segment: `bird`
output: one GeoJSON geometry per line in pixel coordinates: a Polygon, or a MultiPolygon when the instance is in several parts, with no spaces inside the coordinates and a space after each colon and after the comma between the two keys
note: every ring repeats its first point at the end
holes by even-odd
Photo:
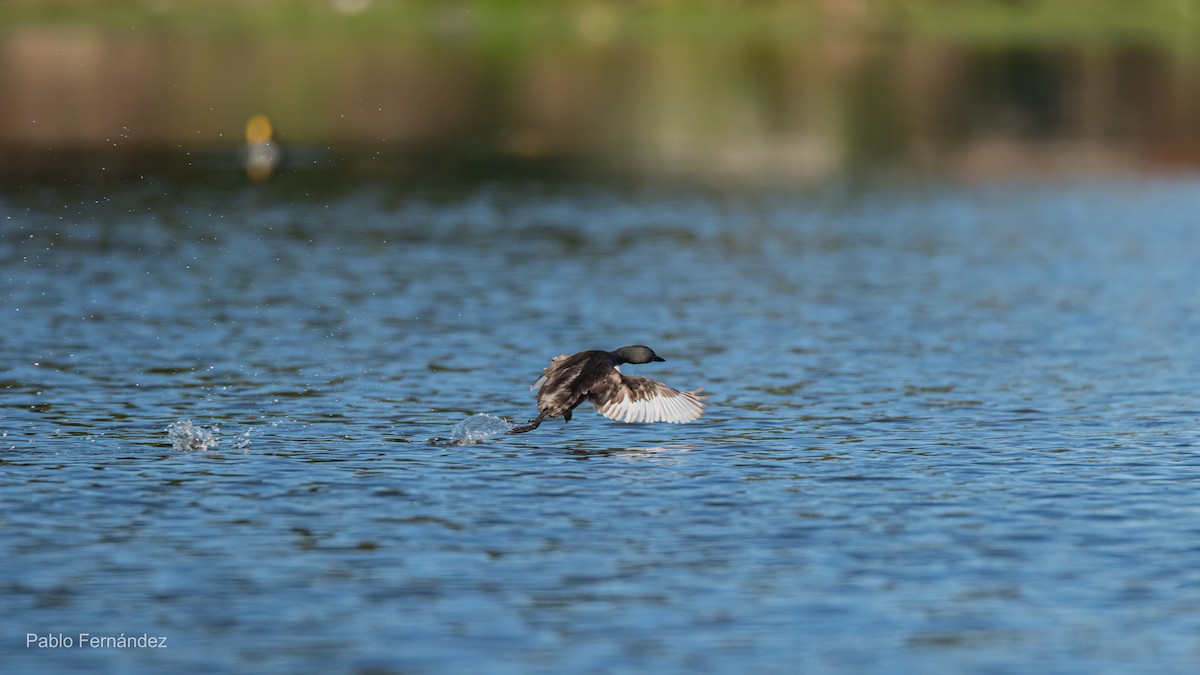
{"type": "Polygon", "coordinates": [[[531,387],[536,393],[539,415],[525,424],[513,427],[509,433],[523,433],[536,429],[546,417],[561,417],[569,423],[574,409],[585,401],[591,401],[601,415],[617,421],[684,423],[694,421],[703,415],[707,397],[698,395],[702,388],[690,391],[680,391],[660,382],[646,378],[621,374],[619,367],[624,364],[640,364],[666,361],[644,345],[631,345],[612,351],[592,350],[554,357],[531,387]]]}

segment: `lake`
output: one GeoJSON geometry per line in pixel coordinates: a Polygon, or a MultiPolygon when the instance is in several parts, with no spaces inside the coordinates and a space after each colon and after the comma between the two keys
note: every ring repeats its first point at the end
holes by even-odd
{"type": "Polygon", "coordinates": [[[1200,462],[1196,454],[1200,375],[1200,181],[1191,175],[1014,182],[835,182],[799,190],[529,176],[452,182],[376,179],[327,185],[295,173],[252,188],[236,180],[193,183],[151,172],[134,179],[30,184],[0,193],[0,651],[6,672],[168,672],[543,673],[656,672],[1188,673],[1200,668],[1200,462]],[[550,419],[533,433],[452,444],[454,425],[481,412],[520,423],[537,413],[529,386],[552,355],[641,343],[667,360],[625,370],[710,394],[708,415],[692,425],[622,425],[581,406],[570,423],[550,419]],[[92,646],[94,638],[165,638],[166,646],[92,646]]]}

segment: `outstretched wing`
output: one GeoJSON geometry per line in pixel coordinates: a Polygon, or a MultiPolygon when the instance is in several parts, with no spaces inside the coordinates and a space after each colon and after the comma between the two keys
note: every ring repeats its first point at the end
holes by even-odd
{"type": "Polygon", "coordinates": [[[655,422],[684,423],[696,420],[702,415],[706,406],[702,396],[696,395],[700,390],[686,392],[677,390],[657,381],[635,376],[625,376],[615,371],[609,377],[609,386],[596,388],[589,396],[599,413],[611,419],[626,422],[655,422]]]}

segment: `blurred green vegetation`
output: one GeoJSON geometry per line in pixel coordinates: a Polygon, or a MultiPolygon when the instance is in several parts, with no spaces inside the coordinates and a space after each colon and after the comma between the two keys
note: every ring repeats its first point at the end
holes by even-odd
{"type": "Polygon", "coordinates": [[[113,157],[152,153],[231,152],[244,144],[243,126],[253,114],[270,115],[282,143],[292,148],[291,167],[315,165],[338,152],[368,165],[396,166],[402,156],[612,164],[653,172],[819,179],[860,167],[899,166],[959,175],[1036,174],[1148,167],[1165,170],[1200,167],[1200,0],[542,0],[0,0],[0,92],[0,171],[63,166],[95,153],[107,167],[113,157]]]}
{"type": "Polygon", "coordinates": [[[577,41],[759,38],[788,40],[833,30],[861,37],[904,37],[980,43],[1019,44],[1088,40],[1135,42],[1162,46],[1164,42],[1195,41],[1200,34],[1200,0],[810,0],[803,2],[732,0],[561,0],[553,2],[524,0],[7,0],[0,4],[0,31],[32,27],[71,26],[122,32],[209,34],[265,33],[283,36],[297,34],[363,39],[428,39],[536,42],[577,41]]]}

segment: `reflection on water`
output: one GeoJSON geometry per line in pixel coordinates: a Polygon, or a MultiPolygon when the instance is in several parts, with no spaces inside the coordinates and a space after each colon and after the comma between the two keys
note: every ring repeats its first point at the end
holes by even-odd
{"type": "Polygon", "coordinates": [[[0,659],[15,671],[205,670],[427,672],[550,672],[619,671],[1188,672],[1194,669],[1200,577],[1195,490],[1200,335],[1199,187],[1194,180],[1105,181],[970,189],[934,184],[912,192],[834,187],[806,195],[541,181],[426,186],[371,182],[310,191],[293,182],[188,188],[151,174],[139,182],[95,193],[46,185],[0,198],[0,606],[0,659]],[[648,341],[668,360],[657,370],[665,380],[704,383],[711,394],[709,415],[692,425],[623,425],[592,415],[473,445],[431,444],[480,411],[518,419],[534,408],[528,384],[551,352],[648,341]],[[167,635],[169,650],[26,650],[26,633],[167,635]],[[170,448],[164,428],[185,419],[199,432],[220,426],[221,444],[199,453],[170,448]]]}

